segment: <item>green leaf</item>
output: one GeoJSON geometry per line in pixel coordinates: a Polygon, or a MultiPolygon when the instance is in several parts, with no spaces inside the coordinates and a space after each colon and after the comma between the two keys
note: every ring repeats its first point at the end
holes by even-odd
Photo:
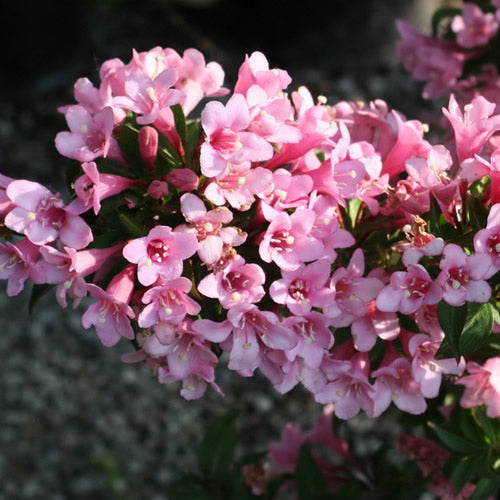
{"type": "Polygon", "coordinates": [[[46,284],[34,284],[31,289],[31,292],[28,304],[28,311],[29,315],[32,315],[35,306],[42,296],[46,294],[50,289],[54,287],[54,285],[46,284]]]}
{"type": "Polygon", "coordinates": [[[143,237],[148,234],[147,228],[142,224],[138,222],[130,215],[123,212],[119,212],[118,217],[124,228],[127,232],[130,237],[137,238],[143,237]]]}
{"type": "Polygon", "coordinates": [[[198,144],[199,138],[199,121],[193,121],[192,123],[188,124],[186,140],[184,147],[185,160],[187,167],[192,166],[194,152],[198,144]]]}
{"type": "Polygon", "coordinates": [[[354,198],[347,201],[347,210],[351,224],[351,227],[355,228],[358,215],[362,204],[361,200],[357,198],[354,198]]]}
{"type": "Polygon", "coordinates": [[[441,34],[439,30],[441,23],[446,20],[451,20],[452,17],[458,14],[461,14],[461,10],[457,8],[447,7],[443,7],[435,11],[431,19],[432,33],[435,38],[441,34]]]}
{"type": "Polygon", "coordinates": [[[131,124],[126,124],[118,128],[118,140],[120,148],[125,155],[130,165],[130,168],[134,175],[141,179],[146,180],[150,179],[147,166],[140,153],[138,137],[139,130],[131,124]]]}
{"type": "Polygon", "coordinates": [[[174,484],[168,494],[173,496],[170,498],[177,500],[213,500],[221,497],[216,496],[205,490],[201,482],[200,478],[194,477],[186,477],[174,484]]]}
{"type": "Polygon", "coordinates": [[[335,495],[335,500],[358,500],[363,497],[364,488],[363,488],[362,484],[355,480],[351,480],[344,487],[340,492],[335,495]]]}
{"type": "Polygon", "coordinates": [[[400,326],[401,326],[406,330],[410,332],[417,333],[421,331],[417,324],[416,323],[412,318],[408,316],[398,312],[397,315],[399,320],[400,326]]]}
{"type": "Polygon", "coordinates": [[[485,450],[485,445],[480,445],[448,430],[438,427],[432,423],[428,423],[431,428],[437,435],[443,444],[452,450],[465,455],[478,455],[485,450]]]}
{"type": "Polygon", "coordinates": [[[492,330],[493,324],[493,309],[490,303],[478,304],[469,303],[466,321],[465,325],[459,339],[459,350],[462,355],[470,355],[480,348],[492,330]]]}
{"type": "Polygon", "coordinates": [[[469,411],[461,411],[460,416],[460,428],[465,437],[470,440],[479,444],[479,445],[484,444],[484,435],[482,431],[474,419],[469,411]]]}
{"type": "Polygon", "coordinates": [[[186,143],[186,121],[184,113],[181,104],[177,104],[170,107],[173,113],[175,126],[183,145],[186,143]]]}
{"type": "Polygon", "coordinates": [[[468,500],[485,500],[490,497],[496,497],[494,495],[500,491],[500,483],[494,479],[488,478],[481,478],[478,482],[476,488],[468,500]]]}
{"type": "Polygon", "coordinates": [[[234,448],[236,443],[236,432],[235,425],[236,413],[228,413],[218,418],[210,425],[198,451],[198,458],[200,467],[207,477],[219,479],[224,477],[229,471],[233,463],[234,448]]]}
{"type": "Polygon", "coordinates": [[[475,408],[475,412],[478,419],[481,427],[488,438],[494,443],[500,442],[500,423],[498,419],[493,419],[487,416],[486,411],[484,406],[480,406],[475,408]]]}
{"type": "MultiPolygon", "coordinates": [[[[158,149],[158,156],[167,162],[169,168],[179,168],[184,166],[183,162],[181,157],[176,149],[168,140],[164,134],[159,134],[158,149]]],[[[163,173],[157,172],[159,176],[160,175],[164,175],[163,173]]]]}
{"type": "Polygon", "coordinates": [[[460,336],[466,323],[467,313],[467,303],[459,307],[453,307],[443,300],[438,305],[438,321],[445,334],[445,338],[452,350],[453,354],[458,361],[460,357],[459,342],[460,336]]]}
{"type": "Polygon", "coordinates": [[[475,462],[470,456],[464,456],[460,461],[454,469],[451,475],[451,478],[455,494],[456,494],[461,490],[463,486],[467,483],[474,473],[475,466],[475,462]]]}
{"type": "Polygon", "coordinates": [[[300,500],[328,500],[330,497],[325,479],[321,470],[318,464],[312,457],[305,446],[303,445],[300,450],[295,472],[296,476],[295,479],[300,500]]]}

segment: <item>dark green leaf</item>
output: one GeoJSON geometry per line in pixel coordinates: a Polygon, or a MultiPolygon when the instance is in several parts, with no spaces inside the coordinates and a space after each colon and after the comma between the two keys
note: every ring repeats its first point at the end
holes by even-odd
{"type": "Polygon", "coordinates": [[[445,446],[454,451],[467,455],[477,455],[484,451],[486,446],[480,445],[465,438],[464,437],[430,423],[429,425],[433,431],[434,431],[445,446]]]}
{"type": "Polygon", "coordinates": [[[127,124],[119,127],[118,140],[120,148],[125,155],[129,163],[131,171],[139,178],[145,180],[149,180],[149,175],[147,166],[140,153],[138,137],[139,130],[130,124],[127,124]]]}
{"type": "Polygon", "coordinates": [[[169,496],[173,499],[178,500],[214,500],[221,497],[215,496],[208,491],[206,491],[201,482],[200,478],[194,477],[186,477],[174,484],[169,492],[169,496]]]}
{"type": "Polygon", "coordinates": [[[118,217],[124,228],[128,233],[129,237],[138,238],[142,237],[148,234],[148,230],[144,225],[136,221],[133,216],[130,215],[123,212],[119,212],[118,217]]]}
{"type": "Polygon", "coordinates": [[[335,500],[358,500],[363,497],[364,488],[361,483],[355,480],[351,480],[340,492],[335,495],[335,500]]]}
{"type": "Polygon", "coordinates": [[[470,456],[465,456],[460,460],[458,464],[454,469],[451,475],[451,478],[455,494],[457,494],[462,488],[469,480],[474,473],[475,466],[475,462],[470,456]]]}
{"type": "Polygon", "coordinates": [[[472,228],[474,234],[481,229],[485,228],[487,223],[488,211],[483,204],[479,198],[470,196],[466,200],[466,205],[467,211],[468,221],[472,228]]]}
{"type": "Polygon", "coordinates": [[[467,313],[467,303],[459,307],[453,307],[443,300],[438,305],[438,317],[439,323],[445,334],[445,338],[452,350],[453,354],[458,361],[460,357],[459,342],[460,336],[466,323],[467,313]]]}
{"type": "Polygon", "coordinates": [[[432,17],[431,23],[432,29],[432,33],[434,37],[441,35],[440,28],[443,21],[447,20],[451,21],[452,17],[458,14],[461,14],[461,10],[457,8],[447,7],[442,7],[435,11],[432,17]]]}
{"type": "Polygon", "coordinates": [[[181,104],[177,104],[170,107],[173,112],[175,127],[184,146],[186,142],[186,121],[184,113],[181,104]]]}
{"type": "Polygon", "coordinates": [[[229,413],[220,417],[210,425],[198,451],[198,458],[200,467],[207,477],[212,478],[222,478],[229,470],[233,463],[234,448],[236,443],[236,436],[235,423],[236,415],[233,413],[229,413]]]}
{"type": "Polygon", "coordinates": [[[500,423],[498,419],[493,419],[487,416],[484,405],[479,407],[475,408],[475,412],[481,426],[484,432],[490,439],[493,443],[500,442],[500,423]]]}
{"type": "Polygon", "coordinates": [[[187,131],[186,142],[184,146],[185,161],[187,166],[192,166],[194,152],[199,141],[199,121],[194,121],[188,125],[187,131]]]}
{"type": "Polygon", "coordinates": [[[421,331],[417,324],[416,323],[412,318],[399,312],[397,313],[400,325],[402,327],[409,332],[418,333],[421,331]]]}
{"type": "Polygon", "coordinates": [[[50,289],[54,287],[54,285],[46,284],[34,284],[31,289],[31,292],[28,304],[28,314],[32,315],[35,306],[42,296],[46,294],[50,289]]]}
{"type": "Polygon", "coordinates": [[[487,303],[483,304],[477,304],[469,303],[467,316],[465,325],[459,339],[459,349],[461,354],[465,355],[469,355],[475,352],[484,342],[491,332],[493,324],[493,312],[491,304],[487,303]]]}
{"type": "Polygon", "coordinates": [[[173,146],[163,134],[159,134],[159,144],[158,155],[165,160],[170,168],[178,168],[183,167],[183,161],[175,147],[173,146]]]}
{"type": "Polygon", "coordinates": [[[296,468],[296,475],[295,479],[300,500],[328,500],[330,497],[325,479],[321,470],[318,464],[312,457],[305,446],[302,446],[300,450],[296,468]]]}
{"type": "Polygon", "coordinates": [[[490,478],[483,478],[478,481],[476,488],[468,500],[485,500],[490,497],[494,497],[500,490],[500,483],[490,478]]]}
{"type": "Polygon", "coordinates": [[[479,444],[479,445],[484,444],[484,435],[482,431],[474,419],[469,411],[463,410],[460,414],[460,428],[464,436],[468,439],[479,444]]]}

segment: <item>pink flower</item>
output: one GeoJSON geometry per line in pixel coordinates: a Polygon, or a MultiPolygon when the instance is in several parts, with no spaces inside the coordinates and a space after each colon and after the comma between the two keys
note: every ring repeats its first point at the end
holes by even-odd
{"type": "Polygon", "coordinates": [[[228,367],[243,376],[251,376],[261,362],[261,355],[260,350],[264,347],[280,350],[290,350],[297,344],[296,334],[282,325],[274,313],[267,311],[261,311],[253,304],[240,303],[228,310],[227,318],[233,327],[232,344],[230,348],[230,359],[228,367]]]}
{"type": "Polygon", "coordinates": [[[424,305],[432,304],[436,304],[441,300],[442,294],[440,284],[433,280],[424,267],[418,264],[410,264],[405,272],[395,272],[391,275],[390,284],[381,290],[378,295],[376,300],[378,309],[385,312],[400,312],[407,315],[412,314],[424,305]]]}
{"type": "Polygon", "coordinates": [[[237,256],[231,259],[223,269],[207,275],[200,281],[197,288],[199,292],[208,297],[217,298],[225,309],[229,309],[239,303],[256,303],[266,294],[262,285],[265,283],[265,275],[261,267],[256,264],[247,264],[241,256],[237,256]]]}
{"type": "Polygon", "coordinates": [[[325,359],[322,365],[323,370],[325,371],[328,381],[324,389],[315,394],[315,401],[324,404],[333,403],[336,417],[343,419],[350,419],[356,416],[361,409],[365,410],[369,415],[373,415],[373,409],[375,392],[373,386],[368,382],[369,362],[366,353],[358,353],[348,361],[347,360],[325,359]]]}
{"type": "Polygon", "coordinates": [[[92,284],[88,284],[87,288],[90,295],[98,300],[93,303],[82,316],[82,326],[87,329],[91,326],[95,326],[97,334],[100,340],[105,346],[109,347],[114,345],[123,337],[130,339],[134,339],[134,332],[130,323],[130,319],[136,316],[128,304],[132,294],[134,286],[134,266],[128,265],[125,269],[113,278],[104,292],[99,286],[92,284]]]}
{"type": "Polygon", "coordinates": [[[478,231],[474,237],[474,248],[477,254],[487,254],[491,259],[493,264],[497,269],[500,268],[500,202],[491,207],[488,217],[486,228],[478,231]]]}
{"type": "Polygon", "coordinates": [[[143,115],[137,118],[137,123],[144,125],[153,123],[158,117],[162,109],[172,106],[181,102],[184,97],[184,93],[178,90],[172,88],[178,78],[177,71],[173,68],[168,68],[153,78],[141,73],[135,73],[128,75],[125,79],[124,85],[125,95],[121,95],[114,98],[114,105],[124,109],[133,111],[141,115],[143,115]]]}
{"type": "Polygon", "coordinates": [[[272,173],[268,170],[261,167],[251,168],[251,162],[245,162],[237,164],[228,163],[225,170],[212,180],[205,189],[204,196],[213,203],[217,205],[224,205],[226,201],[235,209],[243,211],[249,210],[257,195],[267,192],[270,188],[272,181],[272,173]]]}
{"type": "Polygon", "coordinates": [[[112,174],[103,174],[98,171],[97,166],[95,162],[82,163],[83,175],[77,178],[74,184],[74,189],[77,196],[77,199],[70,203],[67,209],[74,213],[79,214],[93,208],[94,213],[97,215],[101,208],[101,200],[115,195],[133,186],[137,185],[139,181],[112,174]]]}
{"type": "Polygon", "coordinates": [[[465,105],[462,113],[453,94],[450,97],[448,109],[445,108],[441,109],[450,122],[454,130],[458,159],[460,163],[467,158],[472,158],[474,154],[479,153],[482,147],[494,133],[500,129],[500,115],[491,116],[495,110],[496,105],[488,101],[480,95],[474,98],[471,103],[465,105]]]}
{"type": "Polygon", "coordinates": [[[181,211],[189,225],[181,225],[176,228],[176,231],[189,232],[195,233],[198,240],[198,255],[203,262],[208,265],[213,265],[222,257],[224,245],[231,247],[240,245],[246,240],[246,233],[236,227],[224,227],[223,225],[229,223],[233,217],[231,211],[226,207],[218,207],[208,212],[202,200],[192,193],[187,193],[181,196],[181,211]]]}
{"type": "Polygon", "coordinates": [[[137,271],[139,282],[145,286],[151,285],[160,277],[166,280],[178,278],[182,274],[183,260],[192,256],[196,251],[198,247],[197,237],[190,233],[175,232],[168,226],[158,225],[149,232],[148,236],[131,240],[123,249],[123,256],[130,262],[138,265],[137,271]]]}
{"type": "Polygon", "coordinates": [[[427,398],[433,398],[437,397],[441,383],[443,374],[460,374],[465,367],[463,357],[458,364],[454,358],[436,359],[435,355],[440,346],[440,342],[433,342],[426,334],[413,334],[410,339],[408,345],[409,352],[412,358],[412,374],[415,380],[420,383],[420,389],[423,395],[427,398]]]}
{"type": "Polygon", "coordinates": [[[465,408],[470,408],[484,404],[487,406],[487,415],[491,418],[500,418],[500,357],[498,357],[488,359],[482,366],[475,362],[471,362],[467,363],[467,370],[469,374],[460,378],[456,383],[466,387],[460,401],[460,405],[465,408]]]}
{"type": "Polygon", "coordinates": [[[7,279],[7,296],[15,296],[21,292],[27,279],[32,277],[33,268],[40,254],[40,250],[38,246],[33,244],[29,239],[26,238],[15,244],[6,241],[6,245],[0,244],[0,279],[7,279]]]}
{"type": "Polygon", "coordinates": [[[142,303],[147,304],[138,316],[138,325],[143,328],[148,328],[161,321],[178,324],[185,318],[186,314],[193,315],[197,315],[201,309],[200,305],[187,295],[191,291],[192,285],[191,281],[183,276],[175,279],[164,282],[147,290],[142,298],[142,303]]]}
{"type": "Polygon", "coordinates": [[[201,145],[200,158],[201,172],[208,177],[215,177],[224,171],[228,162],[237,164],[246,161],[262,161],[270,159],[273,155],[273,150],[271,144],[253,132],[246,131],[251,121],[247,102],[241,94],[234,94],[225,105],[216,101],[212,101],[207,104],[201,114],[202,126],[206,136],[206,141],[201,145]]]}
{"type": "Polygon", "coordinates": [[[120,159],[121,155],[117,141],[112,136],[114,125],[114,117],[112,109],[109,106],[104,108],[92,116],[86,109],[78,105],[68,106],[65,113],[66,120],[71,132],[64,131],[57,134],[55,140],[55,144],[56,148],[61,155],[78,160],[82,162],[88,162],[100,157],[109,157],[115,159],[120,159]]]}
{"type": "Polygon", "coordinates": [[[17,206],[5,216],[5,225],[14,231],[24,234],[34,243],[38,245],[46,244],[59,239],[65,245],[77,249],[85,248],[93,239],[90,227],[78,216],[73,214],[66,208],[59,194],[53,194],[41,184],[25,180],[17,180],[10,183],[6,190],[7,196],[17,206]]]}
{"type": "Polygon", "coordinates": [[[470,48],[485,45],[495,36],[498,29],[498,24],[493,13],[485,13],[476,5],[470,2],[465,2],[462,11],[462,15],[458,15],[454,17],[451,23],[451,28],[456,34],[457,43],[463,47],[470,48]]]}
{"type": "Polygon", "coordinates": [[[334,301],[335,294],[332,289],[326,286],[326,284],[330,277],[331,263],[328,259],[321,259],[306,266],[302,264],[299,268],[294,271],[288,271],[282,270],[282,274],[283,278],[272,283],[269,290],[270,296],[276,303],[286,305],[293,314],[300,315],[307,314],[314,307],[332,306],[334,301]]]}
{"type": "Polygon", "coordinates": [[[269,98],[275,97],[291,83],[291,79],[286,71],[278,69],[269,69],[269,64],[263,53],[255,51],[249,56],[245,56],[245,62],[239,67],[238,78],[234,90],[235,94],[242,94],[246,96],[248,91],[255,85],[263,89],[269,98]]]}
{"type": "Polygon", "coordinates": [[[437,279],[437,280],[443,291],[443,299],[452,306],[460,306],[467,302],[476,302],[483,303],[488,301],[491,295],[491,286],[484,280],[489,278],[493,275],[495,270],[491,264],[491,260],[485,256],[480,254],[466,255],[462,248],[455,244],[449,244],[444,247],[443,253],[443,257],[440,262],[439,266],[442,270],[437,279]]]}
{"type": "Polygon", "coordinates": [[[387,409],[392,401],[401,410],[413,414],[421,414],[425,411],[427,406],[423,395],[420,390],[420,385],[413,379],[411,364],[409,360],[399,356],[391,343],[387,343],[388,350],[380,368],[370,374],[376,379],[374,384],[375,396],[374,416],[377,417],[387,409]]]}
{"type": "Polygon", "coordinates": [[[364,316],[370,310],[370,302],[375,299],[380,290],[383,288],[383,282],[375,277],[363,277],[365,270],[364,255],[362,249],[358,248],[353,253],[351,259],[347,268],[339,268],[335,270],[332,276],[330,286],[335,292],[336,305],[342,310],[342,315],[338,318],[334,318],[334,324],[338,321],[346,321],[348,325],[354,318],[364,316]]]}
{"type": "Polygon", "coordinates": [[[259,246],[259,254],[263,261],[268,262],[274,261],[282,270],[291,271],[298,269],[301,263],[316,260],[322,256],[324,248],[322,243],[317,239],[310,235],[310,229],[316,218],[315,213],[311,210],[300,207],[291,215],[287,213],[274,211],[275,215],[264,234],[261,242],[259,246]]]}

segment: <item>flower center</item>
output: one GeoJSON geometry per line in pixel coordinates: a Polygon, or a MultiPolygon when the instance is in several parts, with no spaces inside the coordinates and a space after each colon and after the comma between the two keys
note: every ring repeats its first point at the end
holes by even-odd
{"type": "Polygon", "coordinates": [[[151,241],[147,247],[147,251],[148,255],[152,262],[160,263],[169,256],[169,247],[163,240],[157,239],[151,241]]]}

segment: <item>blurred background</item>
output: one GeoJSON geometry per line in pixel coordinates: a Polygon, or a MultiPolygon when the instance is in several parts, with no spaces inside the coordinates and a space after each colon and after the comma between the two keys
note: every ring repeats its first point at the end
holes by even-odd
{"type": "MultiPolygon", "coordinates": [[[[439,0],[349,0],[296,2],[292,0],[142,0],[49,0],[34,3],[4,2],[2,6],[0,101],[0,173],[41,182],[54,190],[63,183],[65,161],[54,149],[54,135],[66,127],[63,116],[56,111],[58,106],[73,103],[73,82],[84,75],[98,85],[98,67],[107,59],[117,57],[128,63],[132,48],[143,51],[158,45],[182,52],[191,46],[203,51],[207,61],[219,61],[226,73],[226,87],[233,84],[245,55],[260,49],[273,66],[287,70],[293,80],[290,90],[306,84],[314,95],[326,95],[329,101],[382,98],[411,118],[425,105],[420,99],[420,86],[411,81],[397,63],[394,48],[397,37],[394,20],[402,17],[428,32],[431,12],[439,0]]],[[[0,291],[0,499],[168,499],[169,484],[182,473],[192,470],[196,463],[195,451],[208,422],[231,408],[240,412],[246,452],[258,449],[279,435],[280,429],[289,419],[308,426],[320,410],[300,388],[280,397],[263,378],[244,379],[221,369],[219,381],[226,398],[209,391],[203,399],[187,403],[178,394],[178,386],[162,386],[140,366],[122,364],[119,356],[130,349],[125,342],[109,350],[101,345],[94,334],[80,327],[81,311],[60,310],[52,294],[42,299],[30,316],[28,312],[29,289],[14,298],[6,298],[4,285],[0,291]]],[[[369,425],[360,418],[356,424],[370,446],[369,425]]]]}

